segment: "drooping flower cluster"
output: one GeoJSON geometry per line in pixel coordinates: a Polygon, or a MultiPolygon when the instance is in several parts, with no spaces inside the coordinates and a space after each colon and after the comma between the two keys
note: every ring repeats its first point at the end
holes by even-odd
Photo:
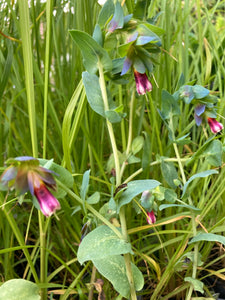
{"type": "MultiPolygon", "coordinates": [[[[153,70],[154,54],[160,51],[161,41],[159,35],[164,33],[164,30],[148,22],[140,22],[131,15],[124,16],[124,12],[121,4],[117,1],[114,7],[114,13],[109,20],[106,30],[107,30],[107,36],[116,32],[116,34],[120,33],[120,40],[123,40],[125,42],[118,49],[120,56],[124,59],[121,73],[119,74],[122,76],[126,74],[130,68],[134,74],[136,85],[137,94],[142,95],[148,92],[152,91],[152,85],[148,78],[147,73],[151,74],[153,70]]],[[[105,6],[110,5],[106,1],[105,6]]],[[[106,6],[105,11],[107,11],[106,6]]],[[[104,10],[104,6],[102,10],[104,10]]]]}
{"type": "Polygon", "coordinates": [[[0,189],[5,190],[11,190],[15,189],[18,195],[22,195],[29,191],[31,195],[36,197],[40,206],[42,213],[46,216],[51,216],[56,210],[60,209],[60,204],[56,198],[52,194],[49,190],[49,188],[56,190],[56,183],[53,177],[54,172],[43,167],[39,165],[38,159],[32,157],[26,156],[21,157],[17,157],[12,159],[9,159],[6,163],[10,165],[3,173],[0,178],[0,189]]]}
{"type": "Polygon", "coordinates": [[[197,85],[192,86],[188,85],[185,85],[180,88],[178,92],[175,93],[175,97],[178,95],[184,102],[188,104],[193,103],[194,107],[194,118],[197,126],[200,126],[205,119],[208,123],[212,132],[212,133],[216,134],[222,130],[224,125],[216,120],[217,115],[216,110],[216,105],[218,101],[217,97],[214,96],[209,94],[209,90],[201,86],[197,85]]]}

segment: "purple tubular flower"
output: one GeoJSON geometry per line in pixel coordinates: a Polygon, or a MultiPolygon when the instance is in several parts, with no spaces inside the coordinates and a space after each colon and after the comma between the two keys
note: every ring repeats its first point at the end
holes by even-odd
{"type": "Polygon", "coordinates": [[[148,224],[152,224],[156,222],[156,218],[154,214],[153,209],[151,212],[147,212],[147,222],[148,224]]]}
{"type": "Polygon", "coordinates": [[[149,81],[147,76],[146,73],[139,73],[138,71],[134,70],[134,74],[136,83],[136,89],[139,95],[143,95],[148,91],[152,91],[152,85],[150,81],[149,81]]]}
{"type": "Polygon", "coordinates": [[[39,186],[37,188],[35,185],[34,190],[34,194],[38,201],[42,212],[46,217],[50,216],[57,210],[61,208],[60,205],[60,204],[57,199],[53,196],[49,190],[48,190],[43,182],[40,182],[39,186]]]}
{"type": "Polygon", "coordinates": [[[208,117],[207,120],[210,127],[211,131],[215,134],[219,132],[223,129],[223,125],[214,118],[212,118],[208,117]]]}

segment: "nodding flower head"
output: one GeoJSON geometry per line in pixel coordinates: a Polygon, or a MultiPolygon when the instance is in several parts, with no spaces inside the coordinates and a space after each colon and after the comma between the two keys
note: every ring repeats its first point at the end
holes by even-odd
{"type": "Polygon", "coordinates": [[[42,213],[46,216],[51,216],[56,210],[60,209],[60,204],[56,198],[52,194],[49,190],[49,188],[56,190],[56,183],[53,177],[54,172],[45,168],[40,166],[38,159],[32,157],[24,156],[21,157],[17,157],[13,159],[10,159],[6,162],[10,164],[10,165],[3,173],[0,178],[0,189],[15,189],[18,195],[22,195],[29,191],[31,195],[36,197],[39,203],[42,213]]]}
{"type": "Polygon", "coordinates": [[[208,117],[207,120],[210,127],[211,131],[215,134],[219,132],[223,129],[223,125],[214,118],[212,118],[208,117]]]}
{"type": "Polygon", "coordinates": [[[140,73],[136,70],[134,70],[134,75],[136,83],[136,89],[139,95],[143,95],[148,91],[152,91],[152,85],[150,81],[149,81],[147,76],[146,73],[140,73]]]}
{"type": "Polygon", "coordinates": [[[147,212],[147,222],[148,224],[152,224],[156,222],[156,218],[154,213],[153,210],[151,212],[147,212]]]}

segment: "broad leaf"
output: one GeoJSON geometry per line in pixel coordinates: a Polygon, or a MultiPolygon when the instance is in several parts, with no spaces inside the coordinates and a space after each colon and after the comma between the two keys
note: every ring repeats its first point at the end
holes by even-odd
{"type": "Polygon", "coordinates": [[[11,279],[13,280],[6,281],[0,288],[0,299],[15,300],[23,300],[27,299],[32,300],[40,300],[41,298],[39,294],[39,288],[35,283],[22,279],[11,279]]]}
{"type": "Polygon", "coordinates": [[[112,229],[105,225],[103,225],[98,227],[85,236],[80,245],[78,250],[77,257],[78,260],[82,265],[85,261],[99,259],[103,259],[107,257],[112,255],[116,255],[128,253],[132,253],[131,244],[122,239],[120,239],[112,229]]]}
{"type": "Polygon", "coordinates": [[[221,142],[222,141],[217,140],[213,140],[207,147],[203,153],[202,152],[202,156],[206,158],[206,160],[209,164],[213,166],[218,167],[222,165],[222,158],[223,150],[223,146],[221,142]]]}
{"type": "Polygon", "coordinates": [[[170,93],[165,90],[162,90],[162,104],[161,113],[163,117],[163,119],[169,119],[173,116],[178,115],[180,115],[180,109],[177,101],[170,93]]]}
{"type": "Polygon", "coordinates": [[[164,178],[171,188],[176,188],[176,185],[174,184],[174,180],[178,179],[178,176],[177,171],[173,163],[174,162],[165,162],[163,159],[161,163],[161,168],[162,174],[164,178]]]}
{"type": "Polygon", "coordinates": [[[184,280],[186,282],[188,282],[192,284],[195,291],[197,291],[203,294],[204,292],[204,288],[203,290],[204,285],[200,280],[192,278],[193,277],[185,277],[184,280]]]}
{"type": "Polygon", "coordinates": [[[106,71],[110,71],[112,67],[112,63],[110,58],[106,50],[105,50],[88,34],[84,32],[77,30],[69,30],[69,34],[70,33],[72,38],[80,49],[82,54],[83,60],[84,65],[88,72],[91,73],[95,73],[98,69],[98,63],[100,60],[103,66],[103,67],[106,71]]]}
{"type": "Polygon", "coordinates": [[[211,233],[200,233],[198,234],[189,241],[189,244],[197,242],[203,241],[218,242],[224,245],[225,245],[225,237],[223,236],[211,233]]]}
{"type": "Polygon", "coordinates": [[[160,211],[164,209],[166,209],[170,207],[178,207],[176,208],[181,207],[186,208],[190,210],[194,210],[199,212],[201,210],[191,205],[179,204],[162,204],[164,205],[160,205],[159,208],[160,211]]]}
{"type": "Polygon", "coordinates": [[[209,94],[209,90],[199,85],[194,85],[192,88],[193,91],[195,96],[195,99],[201,99],[205,97],[209,94]]]}
{"type": "Polygon", "coordinates": [[[102,95],[99,83],[99,79],[96,75],[89,73],[87,71],[82,73],[83,85],[84,83],[85,90],[87,97],[88,102],[92,109],[97,113],[104,117],[105,117],[104,106],[102,95]]]}
{"type": "MultiPolygon", "coordinates": [[[[100,273],[111,282],[117,292],[123,296],[123,297],[128,299],[130,296],[130,287],[126,273],[126,268],[124,258],[123,256],[118,255],[116,256],[108,256],[107,258],[101,259],[97,259],[93,260],[93,263],[99,272],[100,273]]],[[[131,262],[131,266],[134,280],[135,289],[138,291],[142,289],[144,284],[144,279],[142,274],[138,268],[132,263],[131,262]]]]}
{"type": "Polygon", "coordinates": [[[155,180],[135,180],[137,181],[132,181],[127,184],[127,188],[122,194],[119,200],[118,205],[117,211],[119,212],[119,211],[122,206],[127,204],[131,202],[134,197],[147,190],[151,190],[155,188],[161,183],[155,180]]]}
{"type": "Polygon", "coordinates": [[[114,4],[112,0],[107,0],[105,4],[103,6],[99,14],[97,23],[98,23],[100,27],[104,27],[107,22],[112,15],[113,15],[115,7],[114,8],[114,4]]]}
{"type": "Polygon", "coordinates": [[[190,177],[188,181],[184,184],[182,196],[181,198],[183,197],[189,184],[195,179],[198,178],[203,178],[213,174],[218,174],[218,171],[216,170],[206,170],[208,171],[204,171],[196,174],[190,177]]]}

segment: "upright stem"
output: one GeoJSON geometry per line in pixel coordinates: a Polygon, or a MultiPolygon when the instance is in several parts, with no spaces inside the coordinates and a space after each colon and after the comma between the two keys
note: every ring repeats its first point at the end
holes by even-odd
{"type": "MultiPolygon", "coordinates": [[[[40,282],[42,283],[46,283],[47,281],[47,275],[46,252],[46,231],[44,227],[44,217],[40,210],[38,212],[39,225],[40,243],[40,282]]],[[[43,300],[47,299],[47,292],[46,288],[42,288],[41,291],[41,300],[43,300]]]]}
{"type": "MultiPolygon", "coordinates": [[[[176,143],[173,143],[173,145],[177,159],[180,171],[182,177],[183,183],[184,185],[186,182],[186,178],[181,160],[177,145],[176,143]]],[[[194,254],[193,263],[192,274],[192,278],[195,279],[196,277],[197,272],[198,252],[198,245],[196,242],[196,244],[194,247],[194,254]]],[[[193,235],[194,237],[197,233],[196,226],[195,215],[192,211],[192,217],[191,222],[192,220],[192,227],[193,235]]],[[[190,300],[192,296],[193,289],[193,285],[191,285],[186,296],[186,300],[190,300]]],[[[192,202],[191,197],[188,197],[189,204],[192,205],[192,202]]]]}
{"type": "MultiPolygon", "coordinates": [[[[107,127],[111,143],[113,153],[114,157],[115,166],[116,180],[116,184],[118,187],[121,183],[121,178],[120,163],[118,153],[115,136],[114,133],[112,124],[107,120],[106,121],[107,127]]],[[[124,253],[124,257],[126,268],[126,272],[127,276],[130,286],[131,300],[135,300],[137,299],[136,294],[131,266],[130,254],[129,253],[125,254],[124,253]]],[[[99,82],[102,94],[103,101],[104,103],[104,107],[105,111],[109,110],[108,100],[105,82],[103,68],[101,64],[101,62],[99,62],[99,82]]],[[[126,222],[125,211],[125,207],[123,206],[120,210],[119,214],[123,239],[128,242],[128,236],[126,222]]]]}

